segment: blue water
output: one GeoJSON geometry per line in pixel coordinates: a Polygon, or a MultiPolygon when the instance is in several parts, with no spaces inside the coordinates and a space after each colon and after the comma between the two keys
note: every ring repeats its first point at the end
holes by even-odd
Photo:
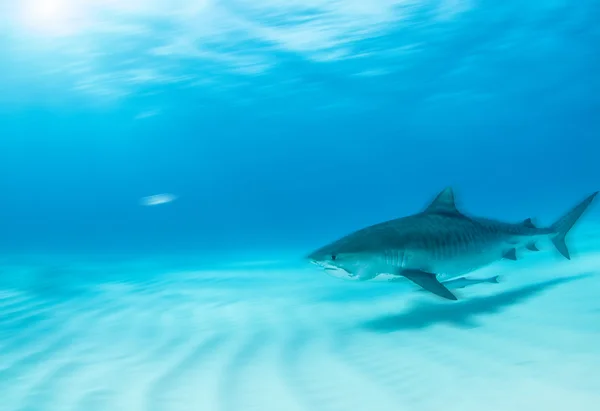
{"type": "Polygon", "coordinates": [[[301,260],[306,253],[357,228],[421,211],[443,187],[453,186],[459,207],[467,213],[514,222],[530,217],[545,226],[600,186],[598,155],[600,151],[600,1],[562,1],[388,0],[360,1],[136,0],[132,1],[0,0],[0,389],[0,411],[93,410],[346,410],[350,409],[471,410],[592,410],[600,399],[599,299],[600,287],[600,207],[594,203],[568,239],[574,258],[565,261],[550,247],[515,262],[504,262],[482,269],[478,276],[501,275],[502,282],[465,288],[458,303],[441,302],[407,284],[355,283],[330,277],[301,260]],[[175,195],[172,202],[150,206],[141,204],[142,198],[165,193],[175,195]]]}

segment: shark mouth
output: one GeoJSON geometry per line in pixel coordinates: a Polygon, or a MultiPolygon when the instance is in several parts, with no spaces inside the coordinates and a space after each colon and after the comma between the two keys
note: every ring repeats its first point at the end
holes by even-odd
{"type": "Polygon", "coordinates": [[[340,278],[352,278],[353,274],[342,268],[323,262],[313,260],[311,262],[320,268],[324,270],[328,274],[340,278]]]}
{"type": "Polygon", "coordinates": [[[312,260],[311,263],[325,270],[340,270],[340,268],[323,262],[312,260]]]}

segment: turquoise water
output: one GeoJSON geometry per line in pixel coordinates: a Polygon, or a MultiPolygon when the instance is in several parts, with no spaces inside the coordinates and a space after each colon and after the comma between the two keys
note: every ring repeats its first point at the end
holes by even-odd
{"type": "Polygon", "coordinates": [[[573,259],[565,260],[549,244],[514,261],[499,261],[472,274],[479,279],[499,275],[499,284],[486,283],[461,289],[457,303],[440,300],[406,282],[353,282],[329,276],[301,258],[314,249],[364,226],[421,211],[442,188],[452,185],[461,211],[514,223],[532,217],[541,227],[550,224],[583,197],[600,189],[598,162],[600,127],[600,4],[597,0],[528,2],[376,0],[372,1],[114,0],[30,0],[16,3],[0,0],[0,397],[0,411],[101,410],[335,411],[340,410],[594,410],[600,399],[600,299],[600,207],[594,203],[567,238],[573,259]]]}

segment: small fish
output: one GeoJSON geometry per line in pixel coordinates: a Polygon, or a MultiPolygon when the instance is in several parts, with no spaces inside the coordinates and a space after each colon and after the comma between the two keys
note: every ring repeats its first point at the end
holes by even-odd
{"type": "Polygon", "coordinates": [[[330,272],[335,269],[345,272],[349,278],[361,281],[371,280],[381,274],[387,274],[404,277],[424,289],[443,298],[457,300],[456,296],[442,282],[461,278],[466,274],[502,259],[517,260],[519,253],[539,251],[535,244],[539,240],[549,239],[561,255],[570,260],[565,237],[594,199],[598,192],[593,193],[567,212],[549,227],[539,228],[529,219],[516,223],[509,223],[481,217],[468,216],[457,209],[452,189],[448,187],[440,193],[426,209],[422,212],[363,228],[322,247],[306,256],[308,260],[330,272]]]}
{"type": "Polygon", "coordinates": [[[167,193],[163,193],[165,194],[160,194],[144,197],[140,199],[140,205],[145,206],[152,206],[164,204],[169,203],[177,199],[175,195],[167,193]]]}

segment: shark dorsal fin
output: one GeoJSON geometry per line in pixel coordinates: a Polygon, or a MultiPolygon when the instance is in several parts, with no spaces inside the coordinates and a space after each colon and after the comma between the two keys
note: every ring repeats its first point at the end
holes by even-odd
{"type": "Polygon", "coordinates": [[[425,210],[425,212],[432,213],[453,213],[460,214],[455,204],[454,194],[451,187],[448,187],[441,191],[425,210]]]}
{"type": "Polygon", "coordinates": [[[537,228],[532,221],[532,219],[530,218],[526,218],[522,223],[523,226],[530,228],[537,228]]]}

